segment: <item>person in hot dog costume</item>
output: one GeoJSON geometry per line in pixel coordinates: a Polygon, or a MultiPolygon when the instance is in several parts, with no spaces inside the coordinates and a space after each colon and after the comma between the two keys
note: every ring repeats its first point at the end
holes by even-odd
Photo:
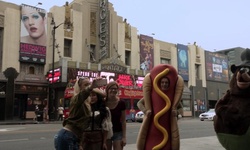
{"type": "Polygon", "coordinates": [[[180,101],[182,94],[184,86],[184,82],[181,76],[178,75],[176,69],[172,66],[168,64],[162,64],[154,67],[145,77],[143,83],[143,99],[140,100],[137,105],[145,114],[143,120],[137,139],[137,150],[180,150],[180,143],[178,127],[177,122],[177,107],[180,101]]]}

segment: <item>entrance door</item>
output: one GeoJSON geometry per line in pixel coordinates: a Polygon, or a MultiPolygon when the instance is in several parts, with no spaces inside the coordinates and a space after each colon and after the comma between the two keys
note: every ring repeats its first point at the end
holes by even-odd
{"type": "Polygon", "coordinates": [[[15,95],[14,106],[14,118],[17,119],[25,119],[26,114],[27,102],[27,96],[28,98],[27,94],[17,94],[15,95]]]}
{"type": "Polygon", "coordinates": [[[5,120],[5,98],[0,98],[0,120],[5,120]]]}

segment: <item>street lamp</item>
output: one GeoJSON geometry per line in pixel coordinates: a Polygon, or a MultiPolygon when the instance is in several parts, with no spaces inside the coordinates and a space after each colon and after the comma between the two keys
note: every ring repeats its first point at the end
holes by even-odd
{"type": "MultiPolygon", "coordinates": [[[[54,87],[53,83],[54,85],[54,73],[55,67],[54,69],[55,61],[54,63],[55,55],[55,32],[57,28],[63,24],[65,24],[64,22],[59,24],[60,25],[56,25],[55,20],[54,22],[54,17],[52,17],[51,25],[53,26],[52,33],[52,41],[53,39],[52,44],[52,78],[50,88],[50,93],[49,110],[50,114],[49,112],[49,118],[50,120],[54,120],[55,118],[55,114],[54,110],[55,111],[54,102],[55,94],[54,87]]],[[[71,30],[70,29],[70,25],[67,25],[67,31],[71,30]]]]}

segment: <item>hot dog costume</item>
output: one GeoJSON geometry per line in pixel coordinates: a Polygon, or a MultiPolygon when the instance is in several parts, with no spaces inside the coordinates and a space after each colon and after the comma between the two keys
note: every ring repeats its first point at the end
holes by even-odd
{"type": "Polygon", "coordinates": [[[215,107],[216,116],[214,118],[214,128],[217,135],[218,139],[222,146],[228,150],[250,150],[250,128],[249,130],[250,122],[250,49],[247,49],[242,52],[241,57],[242,62],[239,66],[233,65],[231,66],[231,70],[234,75],[233,75],[229,85],[230,87],[226,93],[217,103],[215,107]]]}
{"type": "Polygon", "coordinates": [[[177,107],[181,98],[184,86],[184,82],[181,76],[178,75],[176,70],[173,66],[166,64],[162,64],[154,67],[145,77],[143,83],[143,93],[145,109],[148,111],[151,111],[151,115],[144,115],[143,121],[137,138],[137,150],[179,150],[180,146],[180,142],[177,121],[177,107]],[[160,90],[160,81],[163,77],[167,77],[169,80],[169,87],[165,93],[160,90]]]}

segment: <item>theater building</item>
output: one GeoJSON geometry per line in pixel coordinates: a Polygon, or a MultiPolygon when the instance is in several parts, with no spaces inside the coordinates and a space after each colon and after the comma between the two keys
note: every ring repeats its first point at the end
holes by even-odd
{"type": "Polygon", "coordinates": [[[41,8],[34,8],[38,11],[46,14],[46,46],[22,42],[22,36],[25,30],[23,23],[20,17],[24,8],[33,6],[11,4],[11,3],[0,1],[0,120],[27,119],[32,119],[34,116],[35,105],[39,105],[40,110],[46,112],[44,118],[54,120],[56,115],[56,108],[63,102],[64,92],[68,82],[79,77],[86,76],[93,78],[97,76],[102,76],[112,80],[121,80],[122,86],[130,88],[140,88],[144,76],[155,66],[159,64],[170,64],[176,68],[185,81],[185,86],[183,95],[181,100],[184,107],[183,116],[194,116],[194,107],[196,99],[200,97],[207,101],[207,96],[205,90],[198,93],[197,89],[206,89],[207,84],[206,79],[205,52],[206,51],[194,44],[192,45],[175,44],[155,39],[152,35],[139,34],[137,28],[130,25],[128,19],[118,16],[113,5],[106,0],[75,0],[70,3],[66,3],[62,6],[54,6],[47,11],[41,8]]]}

